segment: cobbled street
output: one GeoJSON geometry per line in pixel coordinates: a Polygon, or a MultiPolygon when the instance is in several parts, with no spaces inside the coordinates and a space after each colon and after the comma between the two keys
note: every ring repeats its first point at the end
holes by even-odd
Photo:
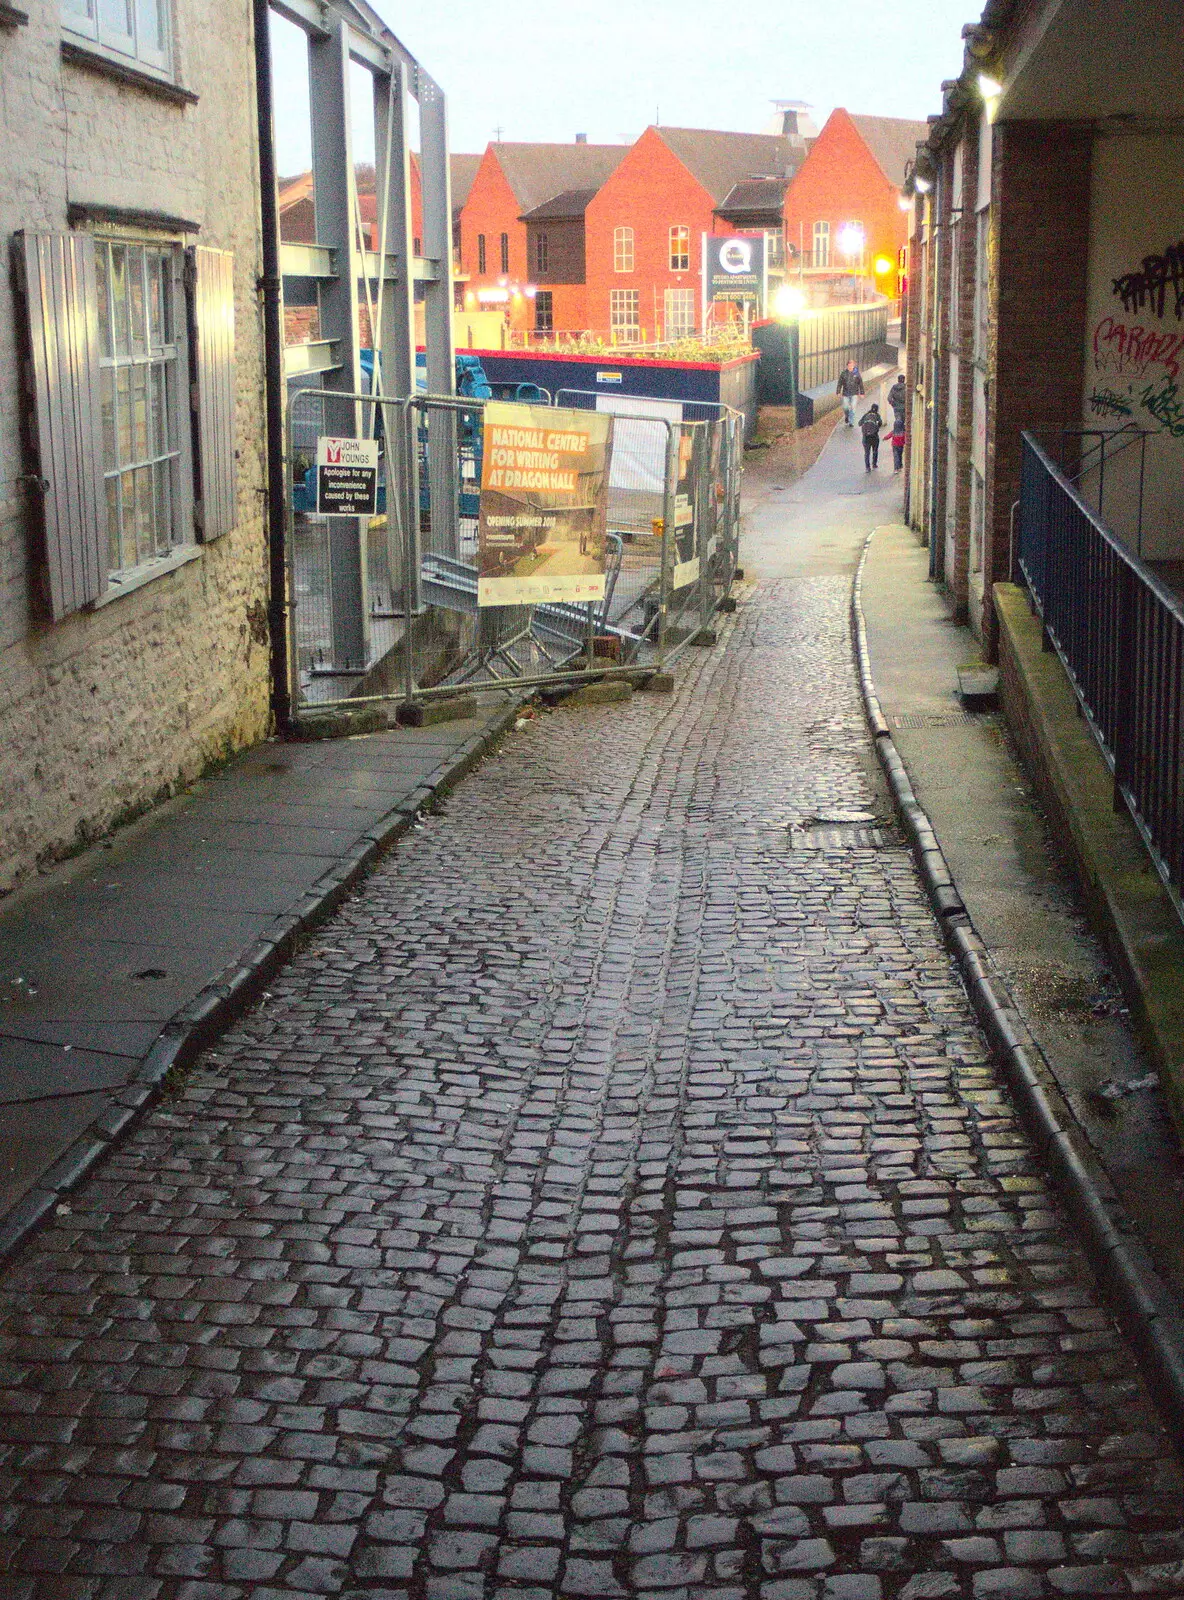
{"type": "Polygon", "coordinates": [[[995,1074],[879,785],[854,679],[848,617],[852,562],[866,529],[899,514],[887,489],[859,497],[854,439],[835,437],[782,516],[768,493],[754,512],[756,581],[715,649],[686,656],[674,696],[542,715],[515,733],[385,863],[237,1025],[8,1269],[1,1284],[4,1597],[21,1600],[263,1600],[296,1594],[470,1600],[629,1595],[701,1600],[1033,1600],[1042,1596],[1184,1595],[1184,1496],[1171,1448],[995,1074]],[[881,819],[881,843],[832,852],[795,847],[788,829],[853,815],[881,819]],[[802,531],[810,520],[847,531],[825,561],[802,531]]]}

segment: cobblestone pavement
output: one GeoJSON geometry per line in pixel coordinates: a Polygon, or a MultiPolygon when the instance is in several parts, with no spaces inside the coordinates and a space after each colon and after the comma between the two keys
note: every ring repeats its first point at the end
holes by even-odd
{"type": "Polygon", "coordinates": [[[690,661],[673,698],[554,714],[511,736],[286,970],[272,992],[114,1154],[0,1283],[0,1456],[5,1600],[266,1600],[296,1594],[467,1600],[629,1595],[694,1600],[1028,1600],[1037,1596],[1184,1595],[1184,1500],[1169,1445],[988,1061],[901,843],[827,853],[791,847],[787,824],[880,808],[849,658],[846,573],[764,582],[742,607],[727,645],[690,661]]]}

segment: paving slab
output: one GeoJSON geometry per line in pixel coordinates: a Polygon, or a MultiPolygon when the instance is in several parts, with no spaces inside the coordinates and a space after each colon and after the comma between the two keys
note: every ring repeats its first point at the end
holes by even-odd
{"type": "Polygon", "coordinates": [[[876,529],[864,571],[863,606],[876,691],[919,799],[928,814],[974,925],[1034,1034],[1072,1111],[1124,1201],[1161,1274],[1184,1296],[1184,1160],[1152,1064],[1135,1037],[1112,965],[1088,925],[1086,911],[1068,864],[1065,845],[1055,839],[998,712],[965,713],[958,696],[958,669],[982,654],[970,630],[954,622],[946,597],[928,578],[928,555],[910,530],[896,522],[876,529]]]}
{"type": "Polygon", "coordinates": [[[111,1105],[113,1097],[145,1072],[163,1038],[177,1039],[204,995],[213,1006],[244,959],[262,960],[270,939],[286,937],[296,917],[312,916],[324,895],[337,895],[341,873],[394,827],[394,814],[414,793],[448,778],[449,769],[513,715],[504,694],[482,696],[480,716],[421,729],[405,728],[318,742],[266,742],[79,858],[28,884],[0,910],[0,1219],[111,1105]]]}

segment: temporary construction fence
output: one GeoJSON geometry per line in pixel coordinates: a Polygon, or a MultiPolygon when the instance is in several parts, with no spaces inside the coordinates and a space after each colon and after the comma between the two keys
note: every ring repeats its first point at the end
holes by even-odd
{"type": "MultiPolygon", "coordinates": [[[[611,451],[600,532],[576,565],[589,570],[588,599],[536,597],[530,580],[519,584],[525,604],[488,604],[491,585],[483,583],[478,534],[487,402],[427,394],[401,400],[304,388],[292,397],[289,412],[289,454],[294,477],[289,535],[294,703],[347,705],[394,699],[411,704],[485,687],[512,689],[663,669],[692,641],[710,642],[715,613],[731,588],[738,557],[743,418],[726,407],[699,406],[694,419],[659,413],[653,404],[560,391],[550,408],[496,401],[498,416],[527,428],[554,417],[554,428],[593,426],[580,412],[611,413],[611,451]],[[335,437],[377,440],[377,482],[372,516],[347,516],[319,512],[316,444],[335,437]]],[[[543,575],[563,554],[536,539],[511,569],[543,575]]]]}

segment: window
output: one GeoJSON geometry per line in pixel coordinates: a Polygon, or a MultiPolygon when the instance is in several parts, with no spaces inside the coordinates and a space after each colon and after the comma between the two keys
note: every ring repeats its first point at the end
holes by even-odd
{"type": "Polygon", "coordinates": [[[482,233],[477,235],[477,270],[479,274],[485,274],[487,269],[486,262],[486,236],[482,233]]]}
{"type": "Polygon", "coordinates": [[[632,272],[634,268],[634,230],[629,227],[617,227],[614,231],[614,270],[618,272],[632,272]]]}
{"type": "Polygon", "coordinates": [[[164,72],[170,69],[171,46],[168,13],[169,0],[61,0],[63,25],[68,32],[78,35],[141,65],[164,72]]]}
{"type": "Polygon", "coordinates": [[[829,221],[816,221],[813,226],[813,250],[812,263],[814,267],[828,267],[830,263],[830,226],[829,221]]]}
{"type": "Polygon", "coordinates": [[[48,610],[55,620],[138,585],[190,558],[197,533],[205,543],[230,531],[236,524],[238,480],[235,446],[235,282],[233,253],[202,246],[184,252],[164,240],[73,233],[18,234],[14,256],[30,387],[29,443],[34,471],[44,483],[39,551],[48,610]]]}
{"type": "Polygon", "coordinates": [[[665,336],[668,341],[691,336],[695,331],[695,290],[679,288],[665,290],[665,336]]]}
{"type": "Polygon", "coordinates": [[[541,278],[547,275],[549,268],[549,238],[545,232],[541,232],[536,235],[535,244],[535,275],[541,278]]]}
{"type": "Polygon", "coordinates": [[[548,333],[552,332],[554,327],[553,318],[553,291],[541,290],[536,293],[535,300],[535,331],[548,333]]]}
{"type": "Polygon", "coordinates": [[[853,220],[841,223],[838,233],[837,244],[842,266],[851,271],[860,271],[864,268],[866,253],[866,230],[861,222],[853,220]]]}
{"type": "Polygon", "coordinates": [[[508,275],[510,268],[509,245],[509,237],[507,233],[503,232],[500,236],[500,272],[508,275]]]}
{"type": "Polygon", "coordinates": [[[95,241],[102,428],[102,465],[106,489],[109,574],[117,574],[167,554],[185,539],[180,510],[182,360],[175,290],[178,263],[172,247],[101,239],[95,241]]]}
{"type": "Polygon", "coordinates": [[[637,343],[640,336],[639,309],[639,292],[635,289],[612,289],[610,293],[610,325],[614,342],[625,343],[637,343]]]}
{"type": "Polygon", "coordinates": [[[689,270],[690,260],[690,229],[684,226],[672,226],[669,231],[669,265],[671,271],[679,272],[689,270]]]}

